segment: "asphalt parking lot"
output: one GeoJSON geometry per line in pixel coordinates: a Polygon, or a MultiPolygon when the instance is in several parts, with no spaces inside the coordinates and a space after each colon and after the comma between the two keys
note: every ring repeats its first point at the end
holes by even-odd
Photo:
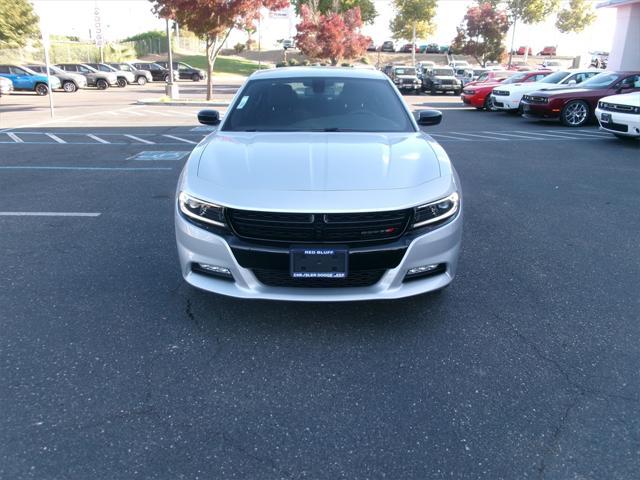
{"type": "Polygon", "coordinates": [[[414,109],[429,106],[443,109],[443,123],[426,129],[447,150],[460,175],[465,199],[465,233],[457,280],[445,292],[398,301],[349,304],[311,304],[241,301],[195,290],[183,283],[178,267],[172,215],[174,189],[184,158],[205,133],[194,120],[198,108],[133,105],[134,91],[113,91],[97,97],[94,92],[79,92],[80,105],[62,103],[55,122],[47,119],[45,100],[14,95],[0,100],[0,307],[0,412],[0,478],[14,479],[232,479],[628,479],[636,478],[640,463],[640,313],[638,245],[640,190],[640,143],[620,141],[591,127],[578,130],[468,109],[454,97],[406,97],[414,109]]]}

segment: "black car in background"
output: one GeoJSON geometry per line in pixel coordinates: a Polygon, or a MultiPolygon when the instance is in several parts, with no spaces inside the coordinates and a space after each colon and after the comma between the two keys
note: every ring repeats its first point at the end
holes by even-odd
{"type": "MultiPolygon", "coordinates": [[[[168,69],[163,67],[157,63],[149,62],[133,62],[132,64],[136,69],[150,72],[153,81],[159,81],[168,82],[170,73],[168,69]]],[[[177,80],[177,70],[174,74],[174,80],[177,80]]]]}
{"type": "Polygon", "coordinates": [[[379,49],[383,52],[395,52],[395,46],[393,41],[384,41],[379,49]]]}
{"type": "MultiPolygon", "coordinates": [[[[173,62],[173,67],[174,71],[178,71],[179,79],[197,81],[205,79],[205,72],[202,70],[191,66],[183,62],[173,62]]],[[[155,62],[159,65],[164,68],[168,69],[168,62],[155,62]]]]}

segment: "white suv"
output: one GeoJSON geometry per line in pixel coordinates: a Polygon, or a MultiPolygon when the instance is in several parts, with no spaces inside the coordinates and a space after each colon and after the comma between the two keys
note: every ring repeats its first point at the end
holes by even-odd
{"type": "Polygon", "coordinates": [[[182,273],[187,282],[201,289],[237,297],[258,299],[320,301],[375,300],[399,298],[441,289],[451,283],[456,271],[462,232],[462,200],[459,179],[444,149],[419,127],[440,123],[441,113],[433,110],[421,111],[415,119],[392,82],[380,71],[314,67],[264,70],[254,73],[236,95],[221,123],[218,111],[201,111],[198,117],[201,123],[220,126],[193,150],[179,179],[175,207],[176,238],[182,273]]]}
{"type": "Polygon", "coordinates": [[[523,83],[517,83],[506,86],[496,86],[493,90],[491,95],[495,109],[506,111],[515,111],[519,110],[521,101],[523,96],[532,92],[564,87],[578,84],[601,72],[593,68],[588,70],[565,70],[552,73],[541,80],[537,82],[523,83]]]}

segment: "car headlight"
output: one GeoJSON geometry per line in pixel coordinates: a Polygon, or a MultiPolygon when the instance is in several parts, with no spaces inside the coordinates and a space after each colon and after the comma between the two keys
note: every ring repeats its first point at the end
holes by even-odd
{"type": "Polygon", "coordinates": [[[438,222],[450,217],[457,213],[459,209],[460,200],[458,192],[454,192],[446,197],[437,201],[422,205],[415,208],[413,229],[438,222]]]}
{"type": "Polygon", "coordinates": [[[180,192],[178,200],[180,211],[185,215],[195,220],[220,227],[226,227],[223,207],[196,198],[184,192],[180,192]]]}
{"type": "Polygon", "coordinates": [[[471,95],[475,94],[477,92],[474,90],[470,90],[467,89],[463,90],[463,93],[471,95]]]}

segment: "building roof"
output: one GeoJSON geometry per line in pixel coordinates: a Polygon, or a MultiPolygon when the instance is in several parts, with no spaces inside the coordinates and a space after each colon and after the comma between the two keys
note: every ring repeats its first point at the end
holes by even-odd
{"type": "Polygon", "coordinates": [[[597,4],[597,8],[616,7],[618,7],[632,4],[636,3],[640,3],[640,0],[608,0],[601,3],[597,4]]]}

